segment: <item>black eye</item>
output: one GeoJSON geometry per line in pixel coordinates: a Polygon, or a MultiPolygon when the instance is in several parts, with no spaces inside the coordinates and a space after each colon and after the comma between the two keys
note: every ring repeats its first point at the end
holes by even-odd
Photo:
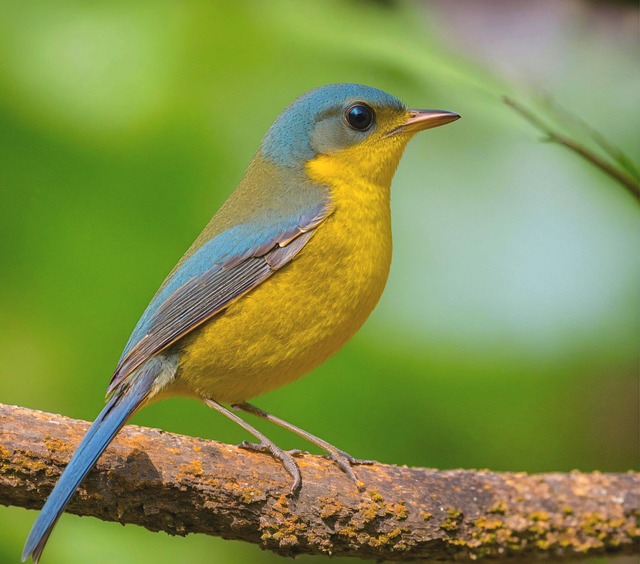
{"type": "Polygon", "coordinates": [[[370,128],[374,120],[374,111],[368,106],[362,103],[357,103],[348,108],[345,113],[345,118],[348,125],[352,128],[358,131],[365,131],[370,128]]]}

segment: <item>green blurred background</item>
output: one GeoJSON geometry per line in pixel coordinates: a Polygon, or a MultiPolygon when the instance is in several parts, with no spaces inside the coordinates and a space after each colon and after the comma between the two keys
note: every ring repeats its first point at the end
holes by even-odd
{"type": "MultiPolygon", "coordinates": [[[[548,93],[638,161],[638,9],[633,5],[572,1],[498,2],[490,0],[404,2],[258,0],[232,2],[0,2],[0,359],[0,401],[90,420],[99,412],[109,377],[134,324],[167,273],[237,183],[270,122],[295,96],[328,82],[360,82],[388,90],[412,106],[457,110],[464,118],[456,124],[420,135],[410,144],[394,181],[393,203],[395,257],[387,290],[372,318],[344,350],[312,374],[255,402],[358,456],[396,464],[539,472],[579,470],[625,471],[638,466],[639,213],[637,203],[607,177],[559,146],[540,143],[540,135],[499,100],[508,93],[553,118],[539,98],[548,93]]],[[[253,546],[202,536],[178,538],[65,514],[45,552],[46,563],[268,562],[280,559],[253,546]]],[[[192,400],[170,400],[144,410],[134,423],[234,443],[248,438],[239,428],[192,400]]],[[[15,562],[36,512],[0,506],[0,562],[15,562]]],[[[259,424],[280,446],[310,448],[294,436],[259,424]]]]}

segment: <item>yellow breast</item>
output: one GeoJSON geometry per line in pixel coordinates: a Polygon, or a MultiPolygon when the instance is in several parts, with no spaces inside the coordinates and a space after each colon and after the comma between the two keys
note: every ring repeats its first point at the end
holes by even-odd
{"type": "Polygon", "coordinates": [[[379,300],[387,279],[391,258],[391,228],[389,202],[389,187],[393,170],[382,186],[345,167],[349,161],[348,154],[341,158],[320,156],[308,163],[307,172],[312,179],[330,186],[334,210],[317,228],[310,240],[294,260],[216,317],[185,337],[175,387],[180,391],[225,402],[240,402],[285,384],[305,374],[331,356],[359,329],[379,300]]]}

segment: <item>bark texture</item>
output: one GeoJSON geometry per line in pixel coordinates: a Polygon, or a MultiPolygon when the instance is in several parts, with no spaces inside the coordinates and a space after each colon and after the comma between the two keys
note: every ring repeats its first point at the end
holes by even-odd
{"type": "MultiPolygon", "coordinates": [[[[67,511],[180,535],[203,533],[251,542],[283,555],[320,554],[391,560],[473,560],[483,557],[520,561],[543,557],[568,558],[607,553],[635,554],[640,536],[640,474],[635,474],[571,473],[532,474],[461,470],[443,471],[378,464],[355,468],[366,489],[360,491],[334,464],[322,457],[305,454],[297,458],[304,482],[298,496],[289,495],[291,479],[278,462],[266,455],[211,441],[167,433],[154,429],[126,426],[70,501],[67,511]]],[[[0,504],[39,509],[90,424],[61,416],[0,404],[0,504]]]]}

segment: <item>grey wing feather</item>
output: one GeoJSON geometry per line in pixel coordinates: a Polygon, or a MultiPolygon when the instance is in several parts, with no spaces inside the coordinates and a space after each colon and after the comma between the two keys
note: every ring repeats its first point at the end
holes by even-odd
{"type": "Polygon", "coordinates": [[[304,247],[325,215],[312,223],[297,229],[295,233],[283,233],[279,241],[272,242],[267,248],[263,246],[256,249],[252,255],[241,259],[235,258],[221,265],[216,265],[202,274],[194,277],[185,283],[160,306],[151,319],[147,333],[129,352],[120,362],[109,385],[108,394],[115,390],[128,375],[154,355],[170,346],[182,337],[227,307],[237,299],[262,282],[287,263],[304,247]]]}

